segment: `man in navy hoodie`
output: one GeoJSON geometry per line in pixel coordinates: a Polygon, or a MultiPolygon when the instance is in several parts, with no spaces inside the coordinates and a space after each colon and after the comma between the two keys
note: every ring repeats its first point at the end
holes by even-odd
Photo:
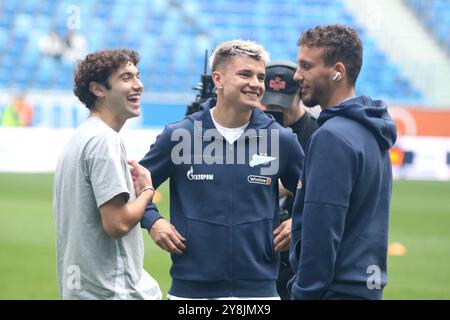
{"type": "Polygon", "coordinates": [[[206,299],[239,298],[279,299],[276,288],[279,259],[277,252],[281,247],[289,247],[289,237],[278,239],[286,234],[277,229],[280,224],[278,212],[278,178],[290,191],[295,192],[303,164],[304,154],[292,130],[283,128],[273,119],[258,109],[264,91],[265,65],[268,60],[268,54],[260,45],[250,41],[234,40],[220,44],[214,51],[211,60],[212,76],[217,92],[217,100],[209,99],[201,110],[176,123],[167,125],[140,163],[151,170],[155,188],[170,177],[170,224],[159,218],[155,210],[150,208],[141,224],[149,229],[154,241],[164,249],[172,253],[171,282],[168,299],[206,299]]]}
{"type": "Polygon", "coordinates": [[[316,26],[303,33],[299,41],[298,68],[294,76],[302,91],[303,101],[306,106],[319,105],[323,108],[318,120],[320,127],[312,136],[307,146],[305,163],[294,203],[290,255],[290,262],[296,274],[289,284],[293,299],[381,299],[383,289],[387,281],[386,270],[389,211],[392,188],[392,176],[389,149],[396,141],[396,127],[388,113],[387,106],[383,101],[373,100],[368,97],[355,95],[355,83],[362,65],[362,44],[355,30],[340,25],[316,26]]]}

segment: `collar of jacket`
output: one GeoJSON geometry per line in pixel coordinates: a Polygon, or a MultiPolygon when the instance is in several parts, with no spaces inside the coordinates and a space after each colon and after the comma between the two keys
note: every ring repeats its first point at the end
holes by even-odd
{"type": "MultiPolygon", "coordinates": [[[[216,105],[216,99],[211,98],[202,104],[202,110],[189,116],[196,126],[201,124],[202,132],[202,138],[204,131],[210,129],[216,129],[214,124],[210,113],[210,109],[216,105]]],[[[246,135],[249,139],[254,138],[259,138],[263,137],[259,133],[259,129],[264,129],[269,127],[275,120],[271,117],[270,117],[258,108],[253,108],[251,117],[248,125],[245,131],[247,132],[250,129],[255,129],[256,134],[252,135],[246,135]]],[[[223,137],[220,135],[221,139],[223,137]]]]}

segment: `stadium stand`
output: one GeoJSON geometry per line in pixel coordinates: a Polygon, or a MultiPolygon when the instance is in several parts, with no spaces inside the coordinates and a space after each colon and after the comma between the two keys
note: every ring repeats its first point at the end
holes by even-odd
{"type": "MultiPolygon", "coordinates": [[[[41,48],[42,38],[54,30],[64,42],[69,30],[68,25],[78,19],[78,25],[74,24],[76,32],[86,39],[86,52],[107,48],[127,47],[138,50],[142,57],[140,65],[141,78],[146,87],[146,92],[175,94],[190,94],[192,86],[196,84],[203,69],[204,49],[211,49],[219,42],[233,38],[251,39],[262,43],[271,53],[272,59],[284,59],[295,60],[297,51],[296,42],[301,31],[318,24],[342,23],[357,28],[365,45],[364,64],[357,87],[358,93],[386,99],[399,104],[412,102],[419,106],[423,100],[423,94],[400,72],[398,67],[380,50],[375,40],[368,35],[347,10],[342,0],[215,0],[155,0],[149,1],[137,0],[131,5],[126,0],[78,0],[74,6],[73,1],[30,0],[18,1],[0,1],[0,89],[31,90],[35,89],[71,92],[74,61],[43,55],[41,48]],[[376,71],[384,81],[374,82],[369,76],[376,71]]],[[[444,22],[448,25],[448,2],[435,0],[431,10],[442,11],[444,22]],[[440,9],[443,4],[447,11],[440,9]]],[[[412,5],[419,6],[420,1],[408,0],[412,5]]],[[[448,42],[448,34],[443,34],[444,40],[448,42]]],[[[439,21],[433,21],[433,25],[438,25],[439,21]]],[[[164,105],[164,101],[160,101],[158,105],[164,105]]]]}
{"type": "Polygon", "coordinates": [[[408,4],[412,6],[416,10],[417,15],[430,30],[446,49],[450,53],[450,35],[449,31],[450,11],[450,6],[448,0],[429,0],[425,1],[417,0],[407,0],[408,4]]]}

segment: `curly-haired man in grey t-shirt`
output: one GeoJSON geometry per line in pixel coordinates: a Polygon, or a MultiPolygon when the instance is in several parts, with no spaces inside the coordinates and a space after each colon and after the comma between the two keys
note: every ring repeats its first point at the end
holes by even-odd
{"type": "Polygon", "coordinates": [[[143,270],[143,243],[139,222],[148,203],[152,200],[154,193],[151,176],[148,170],[133,161],[127,161],[126,151],[118,133],[127,119],[140,115],[140,98],[143,88],[136,65],[139,61],[139,56],[136,52],[127,50],[107,50],[89,54],[79,64],[75,73],[75,82],[74,93],[90,111],[90,117],[79,126],[60,156],[54,178],[54,208],[56,220],[57,240],[57,265],[59,294],[62,299],[161,299],[161,291],[155,280],[143,270]]]}

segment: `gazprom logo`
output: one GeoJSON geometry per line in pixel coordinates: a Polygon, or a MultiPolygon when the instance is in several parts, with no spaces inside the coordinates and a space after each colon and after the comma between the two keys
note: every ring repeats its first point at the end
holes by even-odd
{"type": "Polygon", "coordinates": [[[190,170],[187,171],[187,178],[192,181],[193,180],[214,180],[214,175],[212,174],[194,174],[193,171],[193,165],[192,167],[191,165],[190,170]]]}
{"type": "Polygon", "coordinates": [[[248,182],[256,184],[269,185],[271,184],[272,180],[271,178],[262,176],[250,175],[247,178],[248,182]]]}

